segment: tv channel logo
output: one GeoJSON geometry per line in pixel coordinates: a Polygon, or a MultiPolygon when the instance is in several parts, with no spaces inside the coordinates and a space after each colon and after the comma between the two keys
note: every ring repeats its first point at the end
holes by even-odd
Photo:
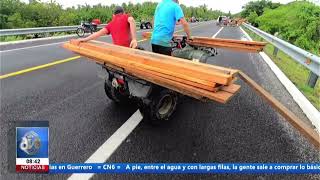
{"type": "Polygon", "coordinates": [[[17,158],[47,158],[48,156],[48,127],[17,127],[17,158]]]}
{"type": "Polygon", "coordinates": [[[48,127],[16,127],[16,172],[48,172],[49,166],[49,158],[48,154],[49,148],[49,131],[48,127]]]}

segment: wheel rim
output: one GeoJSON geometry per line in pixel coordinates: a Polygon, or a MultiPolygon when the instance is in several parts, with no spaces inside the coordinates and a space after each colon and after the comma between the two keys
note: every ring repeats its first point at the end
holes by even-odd
{"type": "Polygon", "coordinates": [[[173,103],[173,100],[171,96],[169,95],[165,95],[167,96],[164,96],[161,100],[159,104],[160,104],[158,112],[160,116],[163,116],[167,114],[171,111],[173,103]]]}
{"type": "Polygon", "coordinates": [[[78,28],[77,34],[82,37],[83,35],[84,37],[84,32],[85,34],[84,29],[80,28],[79,30],[78,28]]]}

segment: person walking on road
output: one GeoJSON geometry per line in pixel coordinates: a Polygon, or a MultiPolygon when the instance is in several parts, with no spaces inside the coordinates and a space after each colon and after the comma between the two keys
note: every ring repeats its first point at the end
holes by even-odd
{"type": "Polygon", "coordinates": [[[112,38],[113,44],[121,46],[133,48],[137,48],[136,31],[136,26],[134,18],[125,13],[123,8],[119,6],[117,6],[114,11],[113,17],[111,21],[103,28],[99,31],[85,38],[82,38],[74,40],[75,41],[79,43],[81,42],[85,42],[99,38],[99,37],[107,34],[107,35],[111,34],[112,38]]]}
{"type": "Polygon", "coordinates": [[[162,0],[157,6],[155,11],[154,18],[154,28],[151,39],[152,49],[153,52],[167,55],[171,55],[172,51],[171,45],[170,42],[173,37],[175,26],[178,23],[182,25],[188,39],[191,39],[191,35],[189,25],[187,21],[185,20],[183,12],[179,4],[178,5],[178,0],[162,0]]]}

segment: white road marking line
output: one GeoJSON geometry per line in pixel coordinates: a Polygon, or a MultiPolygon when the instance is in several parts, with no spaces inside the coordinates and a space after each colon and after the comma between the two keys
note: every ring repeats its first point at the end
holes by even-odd
{"type": "Polygon", "coordinates": [[[12,49],[0,51],[0,53],[13,51],[20,50],[29,49],[39,47],[48,46],[52,45],[61,44],[66,42],[68,41],[62,41],[64,42],[60,42],[54,43],[46,44],[34,46],[25,47],[21,48],[12,49]]]}
{"type": "MultiPolygon", "coordinates": [[[[113,153],[121,144],[128,136],[137,126],[141,121],[143,117],[138,109],[113,135],[93,153],[85,163],[102,163],[106,162],[113,153]]],[[[84,174],[80,173],[82,174],[73,174],[67,179],[72,180],[86,180],[91,178],[94,174],[95,173],[88,173],[84,174]]]]}
{"type": "Polygon", "coordinates": [[[213,35],[212,38],[214,38],[221,32],[224,27],[221,27],[218,32],[213,35]]]}
{"type": "Polygon", "coordinates": [[[244,37],[242,37],[250,41],[253,41],[251,37],[247,34],[248,33],[244,31],[240,25],[240,29],[244,35],[244,37]]]}
{"type": "Polygon", "coordinates": [[[12,45],[21,44],[31,43],[35,42],[39,42],[47,40],[57,40],[65,38],[69,38],[76,37],[78,36],[75,34],[71,34],[73,35],[56,36],[47,37],[43,38],[29,39],[19,40],[15,41],[1,42],[0,41],[0,46],[12,45]]]}

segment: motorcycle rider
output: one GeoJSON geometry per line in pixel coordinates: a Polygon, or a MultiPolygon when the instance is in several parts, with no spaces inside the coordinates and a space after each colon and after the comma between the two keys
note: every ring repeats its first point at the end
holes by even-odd
{"type": "Polygon", "coordinates": [[[134,18],[125,13],[123,8],[121,6],[117,6],[114,11],[113,17],[111,21],[103,28],[99,31],[85,38],[82,38],[73,40],[79,44],[81,42],[85,42],[99,38],[99,37],[107,34],[107,35],[111,34],[112,38],[113,44],[132,48],[137,48],[136,31],[136,26],[134,18]]]}

